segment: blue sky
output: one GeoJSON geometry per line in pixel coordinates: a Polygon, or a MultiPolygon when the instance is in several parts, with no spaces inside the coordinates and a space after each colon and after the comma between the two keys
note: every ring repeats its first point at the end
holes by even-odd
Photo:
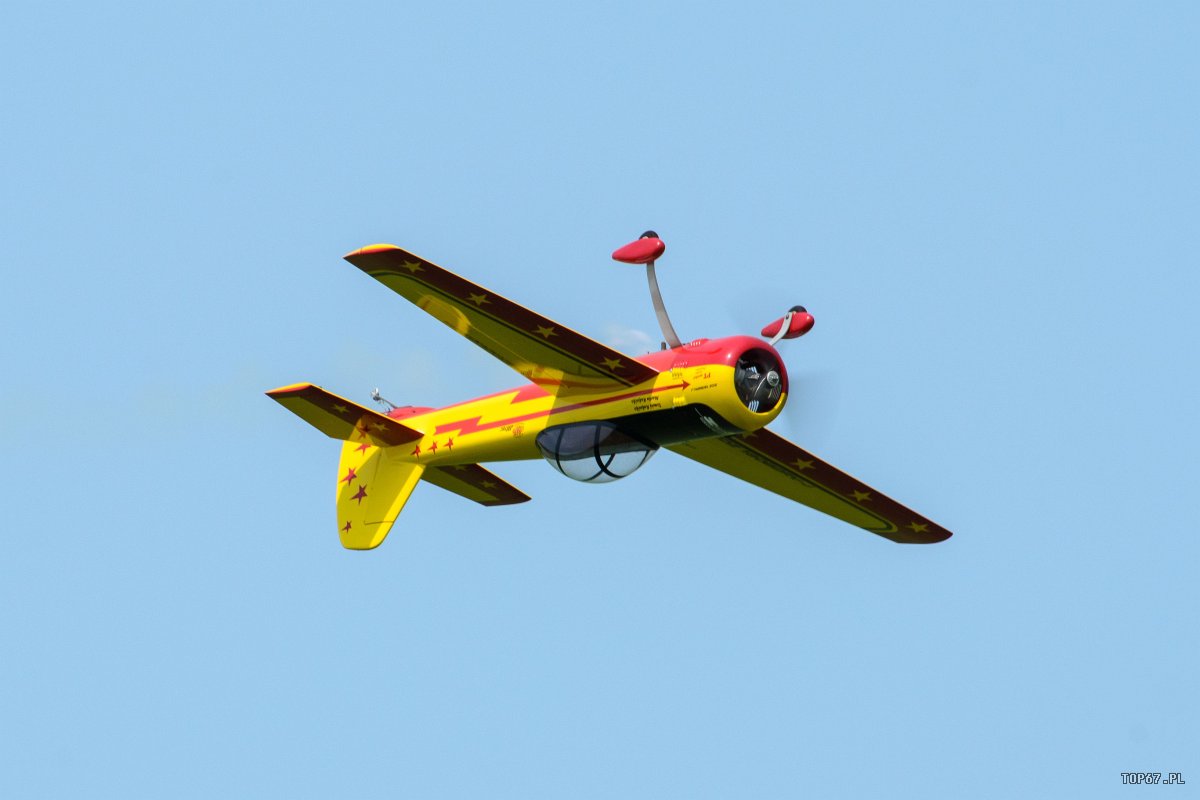
{"type": "Polygon", "coordinates": [[[1193,4],[607,4],[584,8],[520,2],[506,5],[40,4],[6,9],[0,29],[0,224],[6,261],[0,393],[4,551],[0,563],[0,795],[8,797],[1126,797],[1121,771],[1178,772],[1200,785],[1197,682],[1196,347],[1200,15],[1193,4]],[[367,555],[340,550],[332,516],[337,448],[261,395],[265,389],[306,379],[362,401],[376,385],[395,402],[440,405],[517,384],[514,374],[339,259],[361,244],[392,241],[600,340],[627,343],[656,330],[641,271],[612,263],[608,253],[651,227],[669,244],[659,278],[682,337],[750,332],[799,302],[815,313],[815,331],[785,349],[796,394],[776,430],[955,531],[943,546],[899,547],[664,452],[627,480],[600,487],[573,484],[540,461],[496,467],[534,502],[491,510],[420,487],[384,547],[367,555]]]}

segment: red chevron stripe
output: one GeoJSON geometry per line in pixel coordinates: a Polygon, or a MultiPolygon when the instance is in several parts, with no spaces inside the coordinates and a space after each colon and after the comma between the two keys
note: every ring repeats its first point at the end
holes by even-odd
{"type": "Polygon", "coordinates": [[[458,432],[460,436],[539,418],[555,415],[584,408],[620,401],[634,397],[652,394],[675,389],[685,389],[690,385],[686,380],[681,383],[624,393],[538,411],[481,424],[481,415],[438,425],[434,431],[435,435],[452,432],[458,432]]]}

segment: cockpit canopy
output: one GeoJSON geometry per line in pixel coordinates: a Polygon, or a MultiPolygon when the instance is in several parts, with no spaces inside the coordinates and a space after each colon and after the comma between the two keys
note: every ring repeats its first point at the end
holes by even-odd
{"type": "Polygon", "coordinates": [[[608,482],[627,476],[642,466],[658,449],[657,445],[645,441],[606,421],[597,421],[558,426],[547,429],[538,434],[535,442],[548,462],[566,476],[579,481],[599,483],[608,482]]]}

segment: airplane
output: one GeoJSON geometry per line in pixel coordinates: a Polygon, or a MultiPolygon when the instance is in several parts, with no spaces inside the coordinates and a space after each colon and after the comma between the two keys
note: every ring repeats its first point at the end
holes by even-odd
{"type": "Polygon", "coordinates": [[[418,483],[429,483],[486,506],[522,503],[531,498],[481,465],[485,463],[544,458],[563,475],[581,482],[603,483],[629,476],[662,447],[897,543],[935,543],[948,539],[951,532],[767,429],[788,400],[788,375],[775,344],[811,331],[815,318],[798,305],[760,331],[761,338],[744,335],[682,342],[669,321],[654,268],[666,245],[653,230],[613,252],[615,261],[646,266],[647,281],[664,340],[661,350],[632,358],[392,244],[372,244],[347,254],[344,259],[520,373],[528,381],[521,386],[441,408],[394,405],[373,393],[387,410],[376,411],[305,382],[268,390],[267,395],[327,436],[342,442],[337,483],[337,524],[341,545],[350,550],[373,550],[383,542],[418,483]]]}

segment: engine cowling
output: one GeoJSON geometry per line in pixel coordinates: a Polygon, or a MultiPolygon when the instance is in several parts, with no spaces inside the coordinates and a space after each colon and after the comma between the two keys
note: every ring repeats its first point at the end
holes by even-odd
{"type": "Polygon", "coordinates": [[[750,348],[740,355],[735,363],[734,382],[738,396],[747,409],[754,413],[767,413],[775,409],[783,395],[785,388],[783,367],[777,355],[762,348],[750,348]]]}
{"type": "Polygon", "coordinates": [[[787,372],[779,355],[768,342],[749,336],[735,336],[718,339],[697,339],[679,347],[647,354],[638,360],[660,371],[660,386],[635,413],[611,418],[622,430],[645,441],[667,446],[697,438],[732,435],[756,430],[768,424],[778,416],[789,395],[787,372]]]}

